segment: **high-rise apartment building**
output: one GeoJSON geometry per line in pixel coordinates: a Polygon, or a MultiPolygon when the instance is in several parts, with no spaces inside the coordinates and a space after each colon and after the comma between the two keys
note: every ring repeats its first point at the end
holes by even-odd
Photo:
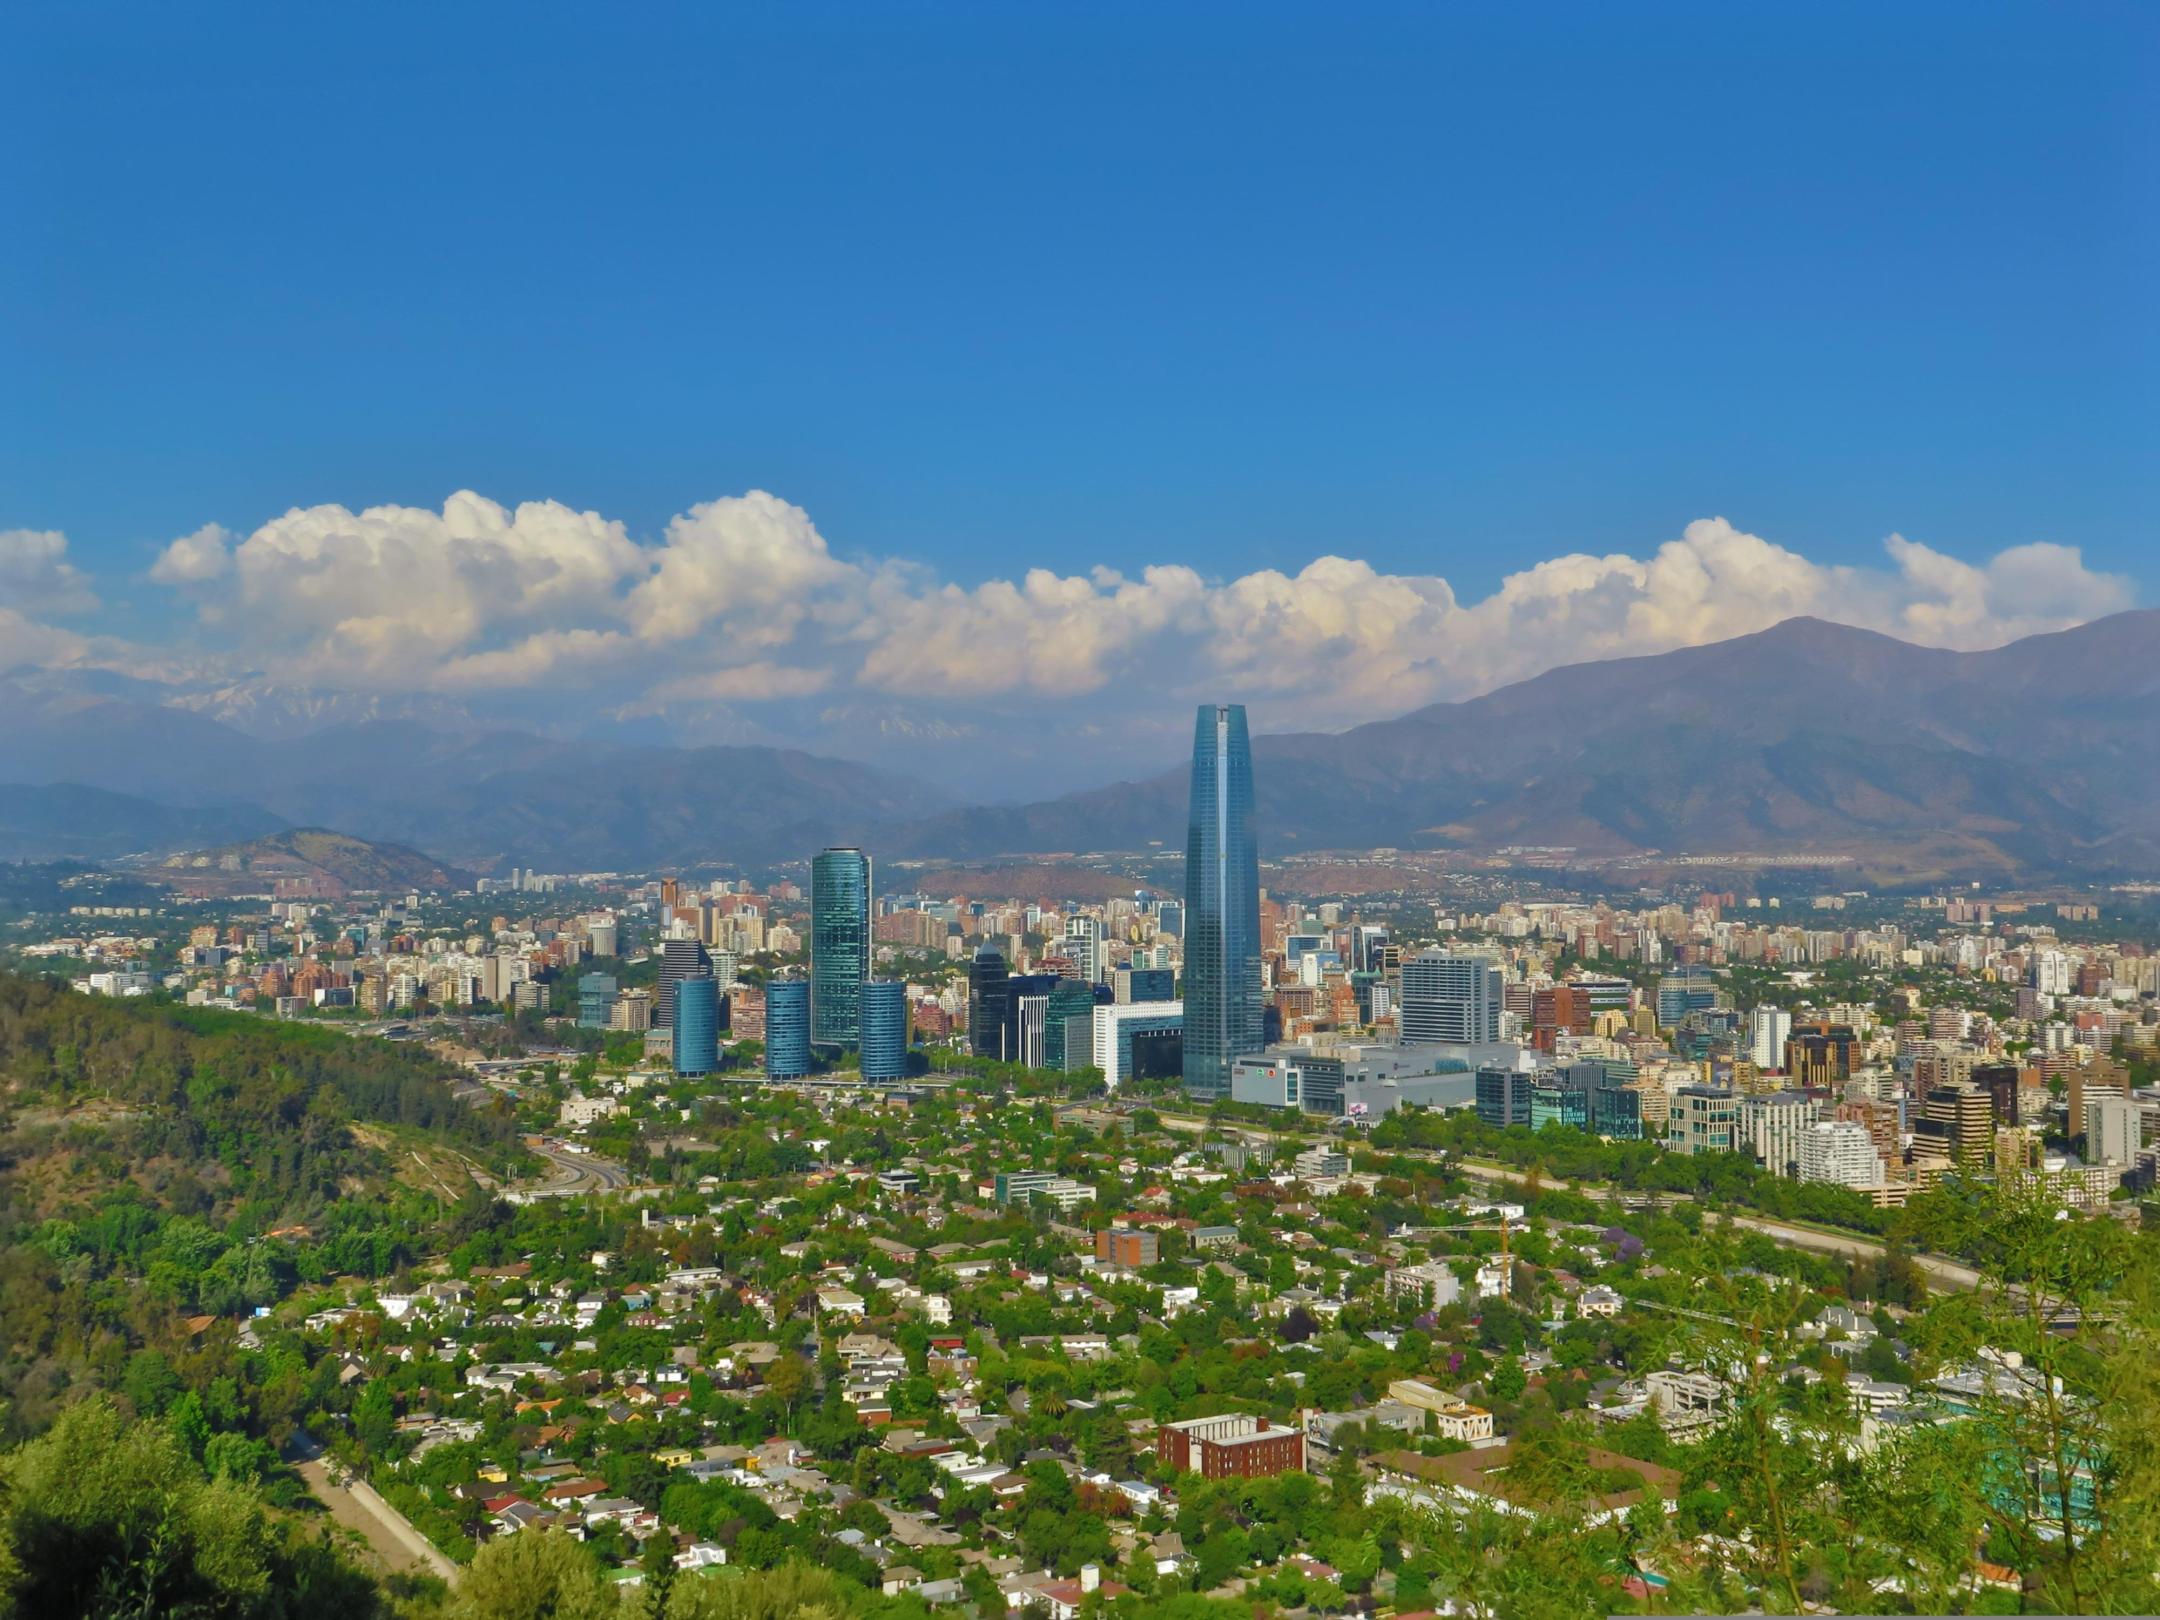
{"type": "Polygon", "coordinates": [[[1800,1181],[1856,1187],[1876,1186],[1883,1180],[1883,1165],[1867,1125],[1849,1119],[1814,1123],[1799,1134],[1797,1170],[1800,1181]]]}
{"type": "Polygon", "coordinates": [[[1926,1095],[1914,1133],[1914,1158],[1973,1167],[1991,1163],[1995,1121],[1987,1093],[1969,1084],[1934,1087],[1926,1095]]]}
{"type": "Polygon", "coordinates": [[[1778,1070],[1783,1065],[1786,1045],[1791,1033],[1792,1023],[1790,1014],[1782,1008],[1764,1005],[1753,1009],[1750,1015],[1749,1034],[1749,1057],[1759,1070],[1778,1070]]]}
{"type": "Polygon", "coordinates": [[[812,864],[811,1039],[816,1044],[857,1045],[860,1039],[860,1008],[863,985],[868,981],[872,933],[872,862],[861,849],[851,848],[828,848],[815,857],[812,864]]]}
{"type": "Polygon", "coordinates": [[[2142,1147],[2142,1111],[2136,1099],[2112,1093],[2095,1093],[2085,1101],[2085,1115],[2082,1122],[2072,1121],[2072,1129],[2081,1127],[2085,1140],[2084,1157],[2089,1164],[2108,1166],[2126,1166],[2135,1162],[2142,1147]]]}
{"type": "Polygon", "coordinates": [[[1187,1092],[1208,1099],[1227,1097],[1235,1058],[1266,1046],[1261,974],[1258,859],[1251,754],[1245,709],[1240,705],[1202,705],[1197,712],[1186,855],[1182,1076],[1187,1092]]]}
{"type": "Polygon", "coordinates": [[[1399,1037],[1404,1044],[1481,1044],[1499,1041],[1503,1000],[1501,971],[1495,959],[1481,954],[1453,954],[1434,947],[1401,963],[1401,991],[1397,1010],[1399,1037]]]}
{"type": "Polygon", "coordinates": [[[1092,916],[1076,915],[1067,919],[1063,949],[1065,955],[1074,963],[1080,977],[1091,984],[1104,982],[1107,978],[1104,934],[1101,919],[1092,916]]]}
{"type": "Polygon", "coordinates": [[[1801,1137],[1816,1119],[1816,1104],[1806,1093],[1786,1090],[1741,1097],[1736,1106],[1735,1144],[1753,1153],[1765,1170],[1789,1178],[1798,1174],[1801,1137]]]}

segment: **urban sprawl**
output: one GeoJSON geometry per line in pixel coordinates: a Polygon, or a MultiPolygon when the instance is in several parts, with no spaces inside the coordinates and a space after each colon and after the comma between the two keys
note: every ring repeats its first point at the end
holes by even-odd
{"type": "Polygon", "coordinates": [[[99,996],[313,1028],[426,1055],[473,1119],[503,1121],[498,1155],[384,1125],[405,1189],[463,1211],[450,1239],[393,1205],[248,1231],[223,1282],[189,1281],[141,1363],[287,1366],[295,1387],[250,1423],[288,1456],[296,1436],[328,1459],[321,1492],[368,1491],[448,1578],[520,1538],[573,1538],[595,1581],[649,1591],[810,1564],[868,1605],[1040,1614],[1341,1612],[1523,1614],[1740,1607],[1827,1612],[2068,1610],[2152,1592],[2152,1553],[2122,1527],[2152,1506],[2151,1437],[2148,1214],[2160,1144],[2160,951],[2119,892],[1710,890],[1729,870],[1649,893],[1583,894],[1469,869],[1424,891],[1305,896],[1264,888],[1244,710],[1211,704],[1197,713],[1183,877],[1124,884],[1099,862],[1095,897],[928,892],[927,871],[835,847],[788,871],[727,876],[515,873],[466,893],[347,894],[304,880],[257,898],[104,900],[94,874],[6,942],[15,967],[99,996]]]}

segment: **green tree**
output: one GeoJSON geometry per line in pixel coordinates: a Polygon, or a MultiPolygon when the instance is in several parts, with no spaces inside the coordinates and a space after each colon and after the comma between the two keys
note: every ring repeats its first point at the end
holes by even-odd
{"type": "Polygon", "coordinates": [[[492,1541],[480,1549],[460,1577],[448,1612],[449,1620],[622,1620],[623,1604],[586,1547],[566,1534],[553,1530],[524,1532],[492,1541]]]}
{"type": "Polygon", "coordinates": [[[373,1617],[383,1612],[381,1594],[369,1578],[343,1561],[328,1543],[271,1518],[251,1486],[233,1479],[205,1480],[170,1427],[156,1422],[126,1420],[109,1400],[95,1397],[63,1412],[49,1432],[0,1461],[0,1613],[33,1617],[231,1616],[265,1620],[298,1612],[327,1617],[373,1617]]]}

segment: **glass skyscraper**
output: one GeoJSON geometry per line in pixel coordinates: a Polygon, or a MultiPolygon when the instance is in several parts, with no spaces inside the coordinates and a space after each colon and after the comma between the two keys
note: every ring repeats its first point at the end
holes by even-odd
{"type": "Polygon", "coordinates": [[[858,848],[829,848],[815,857],[812,865],[811,1038],[815,1044],[859,1045],[861,990],[868,979],[871,947],[871,859],[858,848]]]}
{"type": "Polygon", "coordinates": [[[904,983],[892,980],[871,980],[862,987],[861,1011],[860,1072],[866,1082],[888,1082],[903,1079],[907,1069],[908,1017],[904,983]]]}
{"type": "Polygon", "coordinates": [[[672,1013],[673,1066],[677,1074],[703,1076],[719,1068],[718,1036],[721,1025],[719,986],[714,976],[681,978],[674,986],[672,1013]]]}
{"type": "Polygon", "coordinates": [[[1265,1046],[1258,907],[1259,887],[1251,749],[1243,705],[1201,705],[1197,714],[1191,788],[1184,905],[1183,1082],[1189,1094],[1209,1099],[1228,1096],[1233,1060],[1265,1046]]]}
{"type": "Polygon", "coordinates": [[[766,1072],[769,1079],[798,1079],[811,1073],[812,1064],[810,1033],[810,986],[805,980],[771,980],[765,991],[766,1072]]]}

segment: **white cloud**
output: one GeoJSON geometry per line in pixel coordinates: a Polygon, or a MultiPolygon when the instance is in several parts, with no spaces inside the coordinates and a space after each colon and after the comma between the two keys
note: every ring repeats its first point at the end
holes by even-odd
{"type": "MultiPolygon", "coordinates": [[[[622,584],[646,566],[645,551],[629,539],[622,524],[550,501],[525,503],[512,510],[468,491],[452,495],[441,512],[386,505],[355,513],[335,504],[295,510],[257,529],[232,551],[226,590],[212,601],[211,613],[229,622],[245,620],[248,635],[289,646],[296,672],[321,678],[367,679],[398,685],[425,685],[514,632],[571,629],[612,604],[622,584]]],[[[529,668],[513,665],[503,671],[511,681],[528,677],[529,668]]]]}
{"type": "Polygon", "coordinates": [[[49,530],[0,530],[0,602],[16,613],[78,614],[95,610],[99,604],[89,578],[67,560],[68,542],[63,532],[49,530]]]}
{"type": "Polygon", "coordinates": [[[1465,603],[1440,576],[1385,573],[1359,559],[1324,554],[1294,573],[1266,570],[1214,581],[1183,565],[1062,575],[1046,568],[974,584],[942,582],[904,561],[837,556],[803,509],[760,490],[691,507],[649,545],[632,540],[622,523],[546,501],[506,508],[467,491],[442,508],[296,509],[238,541],[213,525],[169,545],[152,577],[185,588],[213,630],[238,637],[282,676],[465,693],[585,690],[593,711],[652,714],[799,700],[819,693],[937,704],[964,725],[968,710],[1086,700],[1091,719],[1108,723],[1208,695],[1249,698],[1267,726],[1342,726],[1484,691],[1563,663],[1647,653],[1744,634],[1810,613],[1931,644],[1970,649],[2068,625],[2131,605],[2129,582],[2087,569],[2076,547],[2031,543],[1973,564],[1893,534],[1882,567],[1825,565],[1718,518],[1701,519],[1645,554],[1566,554],[1518,571],[1485,599],[1465,603]]]}
{"type": "Polygon", "coordinates": [[[148,576],[156,583],[178,586],[198,585],[221,578],[231,567],[230,546],[233,536],[220,525],[209,523],[187,535],[174,539],[161,551],[148,576]]]}

